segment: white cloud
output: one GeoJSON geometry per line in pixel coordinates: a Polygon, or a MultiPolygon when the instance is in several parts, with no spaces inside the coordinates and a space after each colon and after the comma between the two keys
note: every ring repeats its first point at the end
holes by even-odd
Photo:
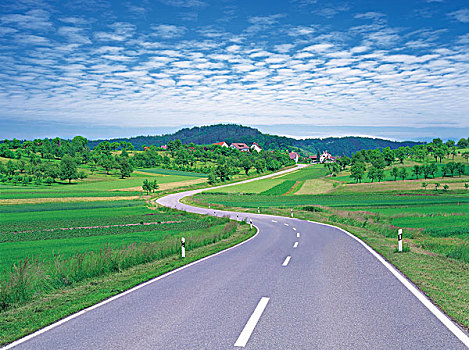
{"type": "Polygon", "coordinates": [[[161,25],[152,26],[153,31],[156,36],[164,39],[171,39],[179,37],[184,35],[187,30],[186,28],[182,26],[169,25],[159,24],[161,25]]]}
{"type": "Polygon", "coordinates": [[[454,19],[463,23],[469,23],[469,9],[468,9],[464,8],[466,9],[462,9],[449,13],[448,12],[448,16],[454,19]]]}

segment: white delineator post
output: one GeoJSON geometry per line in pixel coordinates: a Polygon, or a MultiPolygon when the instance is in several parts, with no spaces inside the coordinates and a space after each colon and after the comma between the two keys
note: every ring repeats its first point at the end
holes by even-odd
{"type": "Polygon", "coordinates": [[[260,212],[260,208],[259,206],[257,210],[258,212],[259,214],[260,212]]]}
{"type": "Polygon", "coordinates": [[[252,229],[252,224],[253,226],[252,222],[252,219],[250,219],[250,229],[252,229]]]}
{"type": "Polygon", "coordinates": [[[291,209],[291,218],[293,218],[293,209],[291,209]]]}
{"type": "Polygon", "coordinates": [[[210,209],[211,208],[211,204],[209,202],[208,208],[210,209]]]}
{"type": "Polygon", "coordinates": [[[185,239],[183,236],[181,239],[181,257],[184,258],[185,258],[185,239]]]}
{"type": "Polygon", "coordinates": [[[398,251],[401,252],[402,252],[402,229],[399,229],[398,232],[398,251]]]}

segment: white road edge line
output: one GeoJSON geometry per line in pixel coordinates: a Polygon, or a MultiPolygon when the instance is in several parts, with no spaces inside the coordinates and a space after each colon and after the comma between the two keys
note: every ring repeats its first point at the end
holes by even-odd
{"type": "Polygon", "coordinates": [[[245,347],[250,338],[250,337],[256,326],[268,303],[270,298],[266,297],[262,297],[249,319],[238,338],[234,345],[234,346],[239,347],[245,347]]]}
{"type": "Polygon", "coordinates": [[[284,261],[282,265],[283,266],[287,266],[289,264],[291,257],[292,256],[287,256],[284,261]]]}
{"type": "Polygon", "coordinates": [[[293,248],[297,248],[299,243],[300,242],[295,242],[293,246],[293,248]]]}
{"type": "Polygon", "coordinates": [[[437,307],[417,288],[402,274],[393,266],[389,263],[362,240],[345,230],[336,226],[313,221],[307,220],[312,223],[335,228],[343,232],[358,242],[363,246],[376,258],[411,292],[425,307],[447,327],[449,331],[455,335],[461,342],[469,348],[469,337],[450,319],[437,307]]]}
{"type": "Polygon", "coordinates": [[[99,303],[77,312],[69,316],[26,336],[15,341],[1,348],[0,350],[5,350],[10,349],[46,332],[61,325],[86,313],[122,297],[144,287],[160,280],[173,274],[209,259],[226,252],[238,247],[248,242],[258,236],[260,229],[255,225],[253,225],[257,231],[255,235],[248,239],[224,250],[197,260],[161,275],[121,293],[107,299],[99,303]]]}
{"type": "Polygon", "coordinates": [[[277,221],[276,220],[272,220],[273,223],[277,223],[277,221]]]}

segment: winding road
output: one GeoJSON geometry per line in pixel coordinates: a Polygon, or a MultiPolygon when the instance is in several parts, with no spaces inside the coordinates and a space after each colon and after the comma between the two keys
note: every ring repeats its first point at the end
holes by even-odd
{"type": "Polygon", "coordinates": [[[211,215],[227,215],[234,219],[243,220],[251,219],[258,230],[258,235],[239,245],[145,283],[12,344],[5,348],[26,349],[237,349],[396,349],[469,349],[469,336],[438,310],[404,277],[362,242],[340,229],[326,225],[290,218],[231,212],[194,207],[180,203],[179,199],[204,190],[196,190],[169,195],[158,200],[159,204],[192,212],[211,215]]]}

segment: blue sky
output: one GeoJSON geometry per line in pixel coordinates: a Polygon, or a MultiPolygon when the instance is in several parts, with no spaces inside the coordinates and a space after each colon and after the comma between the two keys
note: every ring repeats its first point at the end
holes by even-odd
{"type": "Polygon", "coordinates": [[[394,139],[457,138],[469,136],[469,3],[465,1],[433,0],[352,1],[298,0],[273,1],[189,0],[127,1],[75,0],[71,1],[3,0],[0,8],[0,138],[69,137],[78,134],[93,138],[155,134],[177,130],[180,126],[205,125],[223,122],[256,126],[267,132],[298,137],[319,137],[353,135],[377,136],[394,139]]]}

